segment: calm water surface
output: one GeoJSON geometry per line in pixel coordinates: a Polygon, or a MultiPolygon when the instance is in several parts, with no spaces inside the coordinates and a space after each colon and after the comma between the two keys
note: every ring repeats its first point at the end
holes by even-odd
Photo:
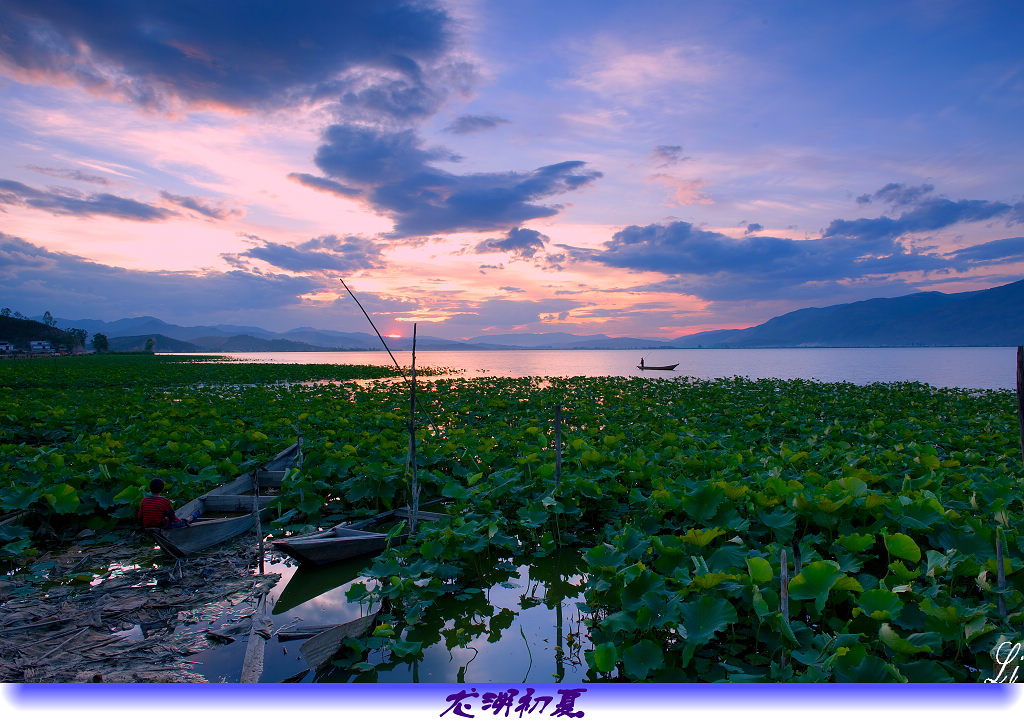
{"type": "MultiPolygon", "coordinates": [[[[579,555],[566,550],[541,558],[525,556],[515,562],[513,572],[492,571],[472,594],[447,595],[434,604],[427,628],[437,632],[436,640],[424,644],[422,659],[411,666],[404,663],[386,664],[358,680],[393,683],[534,681],[539,682],[584,682],[587,670],[583,652],[592,646],[579,604],[583,602],[584,579],[579,573],[579,555]]],[[[365,604],[347,601],[347,591],[356,583],[371,584],[360,572],[373,562],[367,558],[319,568],[298,568],[288,559],[270,563],[265,571],[283,576],[267,597],[275,635],[266,642],[261,682],[278,682],[293,677],[304,682],[345,682],[353,680],[351,672],[324,667],[319,673],[310,671],[300,652],[304,640],[279,641],[275,633],[299,627],[341,624],[369,614],[365,604]]],[[[235,641],[225,646],[216,646],[190,657],[196,663],[194,670],[212,681],[238,682],[248,638],[238,634],[235,641]]],[[[233,616],[228,612],[213,628],[233,622],[233,616]]],[[[380,652],[372,652],[370,662],[381,664],[380,652]]]]}
{"type": "MultiPolygon", "coordinates": [[[[983,348],[844,348],[729,350],[723,349],[671,350],[523,350],[501,351],[417,351],[417,365],[454,369],[459,376],[569,376],[638,375],[664,377],[688,376],[704,379],[739,376],[753,378],[804,379],[861,384],[877,382],[920,381],[939,387],[998,389],[1016,387],[1016,349],[1011,347],[987,347],[983,348]],[[641,371],[636,368],[642,356],[649,365],[679,364],[675,371],[641,371]]],[[[233,353],[226,356],[239,361],[283,363],[392,364],[386,352],[361,352],[233,353]]],[[[403,365],[410,364],[409,352],[396,352],[395,357],[403,365]]]]}

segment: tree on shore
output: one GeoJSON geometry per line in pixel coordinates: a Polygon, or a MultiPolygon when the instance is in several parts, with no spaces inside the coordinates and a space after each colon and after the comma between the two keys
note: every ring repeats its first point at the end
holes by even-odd
{"type": "Polygon", "coordinates": [[[56,323],[55,319],[49,311],[46,311],[43,316],[42,320],[45,325],[49,327],[55,327],[56,323]]]}
{"type": "Polygon", "coordinates": [[[94,333],[92,340],[92,346],[97,353],[105,353],[109,351],[109,342],[107,336],[101,333],[94,333]]]}
{"type": "Polygon", "coordinates": [[[77,328],[71,328],[65,331],[73,337],[76,347],[84,347],[87,339],[87,332],[85,329],[77,328]]]}
{"type": "Polygon", "coordinates": [[[146,340],[144,351],[150,354],[154,353],[155,340],[152,336],[146,340]]]}

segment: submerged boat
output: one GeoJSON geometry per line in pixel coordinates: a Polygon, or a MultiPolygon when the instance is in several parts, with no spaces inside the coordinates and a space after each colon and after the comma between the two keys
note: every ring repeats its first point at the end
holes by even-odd
{"type": "Polygon", "coordinates": [[[179,519],[186,520],[199,511],[199,518],[187,527],[177,528],[146,528],[163,550],[176,557],[185,558],[195,555],[208,548],[246,532],[255,524],[255,491],[254,484],[258,482],[260,520],[270,519],[269,504],[276,499],[276,494],[263,495],[264,489],[279,489],[284,477],[295,463],[300,451],[301,440],[280,453],[267,464],[251,472],[240,475],[234,480],[210,491],[176,509],[175,513],[179,519]]]}
{"type": "Polygon", "coordinates": [[[642,364],[637,366],[638,369],[643,370],[674,370],[678,365],[678,363],[674,363],[676,364],[661,366],[655,366],[642,364]]]}
{"type": "MultiPolygon", "coordinates": [[[[322,531],[271,541],[274,547],[296,559],[300,564],[323,565],[378,553],[388,546],[388,535],[379,529],[392,526],[399,521],[411,518],[412,512],[408,507],[381,513],[365,520],[352,523],[342,523],[322,531]]],[[[417,520],[421,522],[436,521],[446,517],[444,514],[419,510],[417,520]]],[[[399,543],[407,539],[408,533],[392,537],[392,542],[399,543]]]]}

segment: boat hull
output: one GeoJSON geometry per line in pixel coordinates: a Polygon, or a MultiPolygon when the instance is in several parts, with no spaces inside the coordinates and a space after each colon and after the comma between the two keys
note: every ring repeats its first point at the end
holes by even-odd
{"type": "MultiPolygon", "coordinates": [[[[213,546],[231,539],[246,532],[255,525],[254,492],[252,473],[247,473],[179,507],[175,512],[179,519],[188,519],[198,510],[201,516],[218,513],[227,513],[225,517],[197,521],[186,527],[169,529],[150,528],[146,531],[153,537],[163,550],[178,558],[192,557],[213,546]]],[[[261,487],[265,485],[279,485],[293,464],[299,450],[299,442],[279,453],[259,474],[261,487]]],[[[259,512],[261,521],[269,520],[271,516],[268,506],[276,497],[260,495],[259,500],[259,512]]]]}
{"type": "Polygon", "coordinates": [[[666,370],[670,371],[675,369],[678,365],[678,363],[673,364],[665,366],[656,366],[644,365],[642,366],[638,365],[636,369],[643,370],[666,370]]]}
{"type": "MultiPolygon", "coordinates": [[[[323,531],[273,541],[272,546],[293,557],[301,564],[320,566],[379,553],[388,546],[387,534],[371,530],[381,525],[393,524],[397,520],[410,518],[410,513],[406,508],[383,513],[366,520],[349,524],[343,523],[323,531]]],[[[420,522],[437,521],[447,516],[443,514],[420,510],[418,514],[420,522]]],[[[392,536],[391,542],[397,544],[405,541],[408,534],[392,536]]]]}
{"type": "Polygon", "coordinates": [[[388,543],[386,534],[354,529],[342,526],[336,526],[328,530],[306,536],[297,536],[271,542],[274,547],[296,559],[300,564],[315,565],[324,565],[378,553],[386,548],[388,543]]]}

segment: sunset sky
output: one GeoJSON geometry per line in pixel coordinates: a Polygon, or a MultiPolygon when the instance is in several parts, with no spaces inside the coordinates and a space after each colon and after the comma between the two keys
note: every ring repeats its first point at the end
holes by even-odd
{"type": "Polygon", "coordinates": [[[343,331],[369,331],[338,279],[344,278],[386,333],[406,334],[415,320],[424,334],[452,338],[511,332],[561,332],[669,338],[703,330],[751,326],[793,309],[932,290],[957,293],[1024,279],[1024,6],[1010,2],[644,2],[559,1],[338,2],[0,0],[0,304],[31,316],[106,320],[151,315],[176,324],[242,324],[280,331],[302,326],[343,331]]]}

